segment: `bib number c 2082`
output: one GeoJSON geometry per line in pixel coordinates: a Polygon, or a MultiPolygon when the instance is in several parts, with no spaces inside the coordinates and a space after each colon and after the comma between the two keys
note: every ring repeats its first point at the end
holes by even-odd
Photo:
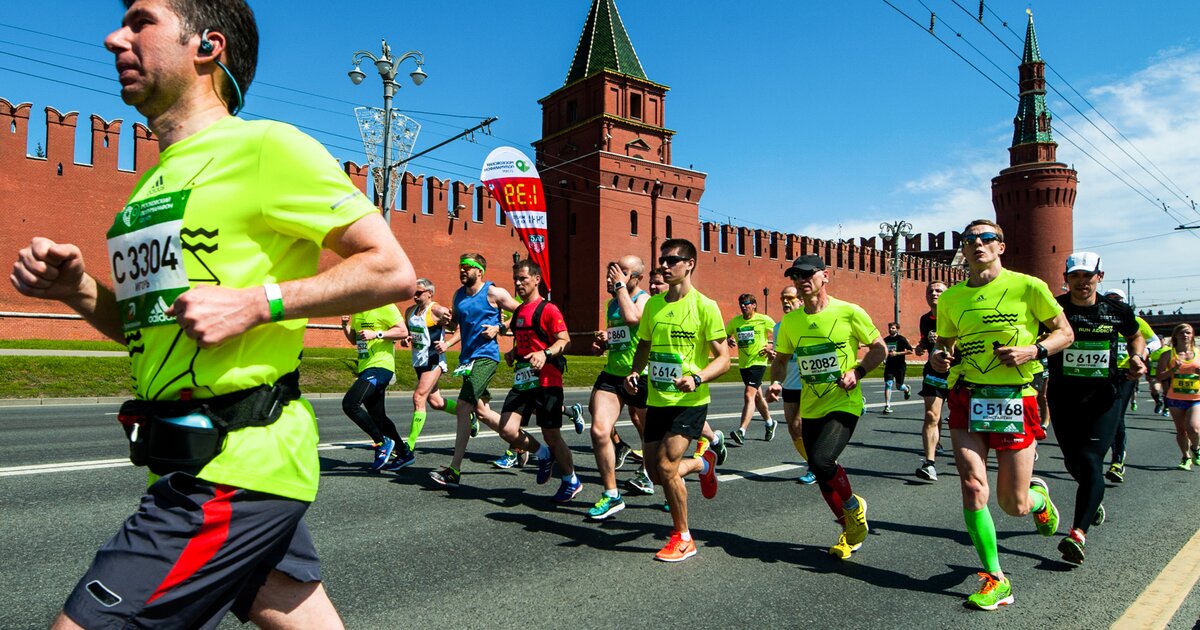
{"type": "Polygon", "coordinates": [[[118,215],[107,234],[108,252],[122,327],[125,331],[174,323],[175,319],[165,313],[176,298],[191,287],[184,266],[180,235],[185,207],[191,191],[185,190],[165,194],[128,204],[118,215]]]}
{"type": "Polygon", "coordinates": [[[972,391],[969,402],[969,430],[973,432],[984,432],[1021,434],[1025,433],[1024,400],[1021,386],[992,386],[990,387],[979,387],[972,391]]]}
{"type": "Polygon", "coordinates": [[[796,348],[795,354],[802,381],[807,384],[835,383],[841,378],[841,369],[836,350],[836,345],[830,341],[826,343],[796,348]]]}

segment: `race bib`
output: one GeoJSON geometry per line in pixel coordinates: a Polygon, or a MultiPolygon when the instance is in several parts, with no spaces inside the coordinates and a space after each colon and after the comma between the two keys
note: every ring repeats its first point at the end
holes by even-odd
{"type": "Polygon", "coordinates": [[[369,353],[368,348],[369,341],[359,339],[356,343],[357,357],[361,360],[367,358],[369,353]]]}
{"type": "Polygon", "coordinates": [[[743,326],[738,328],[735,334],[736,345],[740,348],[747,348],[753,345],[755,340],[755,329],[751,326],[743,326]]]}
{"type": "Polygon", "coordinates": [[[412,341],[413,350],[418,352],[427,347],[427,332],[426,328],[423,324],[415,324],[410,321],[409,329],[412,341]]]}
{"type": "Polygon", "coordinates": [[[932,373],[924,374],[924,383],[932,387],[939,389],[948,389],[947,379],[944,377],[940,377],[932,373]]]}
{"type": "Polygon", "coordinates": [[[809,384],[835,383],[841,378],[841,370],[836,351],[836,345],[831,342],[821,344],[796,348],[795,354],[798,366],[803,382],[809,384]]]}
{"type": "Polygon", "coordinates": [[[184,267],[180,233],[190,189],[157,196],[128,204],[117,217],[107,234],[108,251],[114,283],[114,290],[124,331],[175,323],[175,318],[164,313],[176,298],[190,287],[184,267]]]}
{"type": "Polygon", "coordinates": [[[1121,342],[1117,348],[1117,357],[1118,361],[1125,361],[1130,356],[1128,346],[1125,342],[1121,342]]]}
{"type": "Polygon", "coordinates": [[[521,391],[526,391],[535,388],[538,383],[538,372],[527,362],[517,362],[514,368],[514,382],[513,389],[521,391]]]}
{"type": "Polygon", "coordinates": [[[1200,393],[1200,375],[1194,374],[1177,374],[1172,377],[1171,388],[1175,393],[1182,394],[1196,394],[1200,393]]]}
{"type": "Polygon", "coordinates": [[[972,391],[969,403],[969,430],[973,432],[986,432],[1020,434],[1025,432],[1024,403],[1021,386],[990,386],[977,388],[972,391]]]}
{"type": "Polygon", "coordinates": [[[679,392],[675,381],[683,376],[682,358],[677,354],[667,353],[651,352],[649,360],[649,376],[651,384],[654,388],[664,392],[679,392]]]}
{"type": "Polygon", "coordinates": [[[627,350],[632,344],[631,334],[628,326],[624,325],[618,326],[610,326],[607,330],[607,342],[610,350],[621,351],[627,350]]]}
{"type": "Polygon", "coordinates": [[[890,353],[891,352],[896,352],[898,347],[898,343],[894,341],[892,342],[887,342],[886,345],[890,353]]]}
{"type": "Polygon", "coordinates": [[[1067,376],[1090,378],[1104,378],[1110,376],[1110,365],[1111,347],[1109,341],[1076,341],[1063,351],[1063,374],[1067,376]]]}

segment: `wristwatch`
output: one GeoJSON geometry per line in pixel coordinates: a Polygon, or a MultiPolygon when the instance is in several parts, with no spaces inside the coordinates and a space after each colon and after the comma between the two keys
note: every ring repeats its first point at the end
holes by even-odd
{"type": "Polygon", "coordinates": [[[545,348],[543,352],[546,358],[548,359],[553,358],[553,354],[549,348],[545,348]]]}
{"type": "Polygon", "coordinates": [[[624,282],[620,281],[618,281],[614,283],[613,287],[613,291],[614,293],[618,291],[626,286],[624,282]]]}
{"type": "Polygon", "coordinates": [[[1047,348],[1040,343],[1035,344],[1037,351],[1036,359],[1041,360],[1048,358],[1048,352],[1047,348]]]}
{"type": "Polygon", "coordinates": [[[376,334],[376,339],[383,339],[384,337],[384,332],[382,331],[377,331],[376,334]]]}
{"type": "Polygon", "coordinates": [[[698,374],[693,374],[692,377],[697,388],[701,385],[702,381],[702,377],[698,374]]]}
{"type": "Polygon", "coordinates": [[[856,376],[856,380],[861,380],[866,376],[867,372],[861,365],[856,365],[853,370],[856,376]]]}

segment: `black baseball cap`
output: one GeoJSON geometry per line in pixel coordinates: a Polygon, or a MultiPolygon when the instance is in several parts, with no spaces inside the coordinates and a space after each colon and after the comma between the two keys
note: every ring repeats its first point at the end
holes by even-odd
{"type": "Polygon", "coordinates": [[[785,270],[785,277],[791,278],[798,272],[813,272],[826,269],[826,265],[821,257],[816,255],[804,255],[795,259],[791,267],[785,270]]]}

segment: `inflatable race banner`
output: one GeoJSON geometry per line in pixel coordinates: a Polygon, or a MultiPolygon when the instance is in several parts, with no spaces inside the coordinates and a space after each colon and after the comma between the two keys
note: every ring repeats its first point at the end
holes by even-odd
{"type": "Polygon", "coordinates": [[[541,267],[543,280],[548,292],[551,287],[547,235],[547,219],[545,198],[542,184],[534,163],[519,150],[512,147],[501,147],[492,151],[486,158],[481,174],[481,181],[505,213],[509,221],[527,248],[530,259],[541,267]]]}

